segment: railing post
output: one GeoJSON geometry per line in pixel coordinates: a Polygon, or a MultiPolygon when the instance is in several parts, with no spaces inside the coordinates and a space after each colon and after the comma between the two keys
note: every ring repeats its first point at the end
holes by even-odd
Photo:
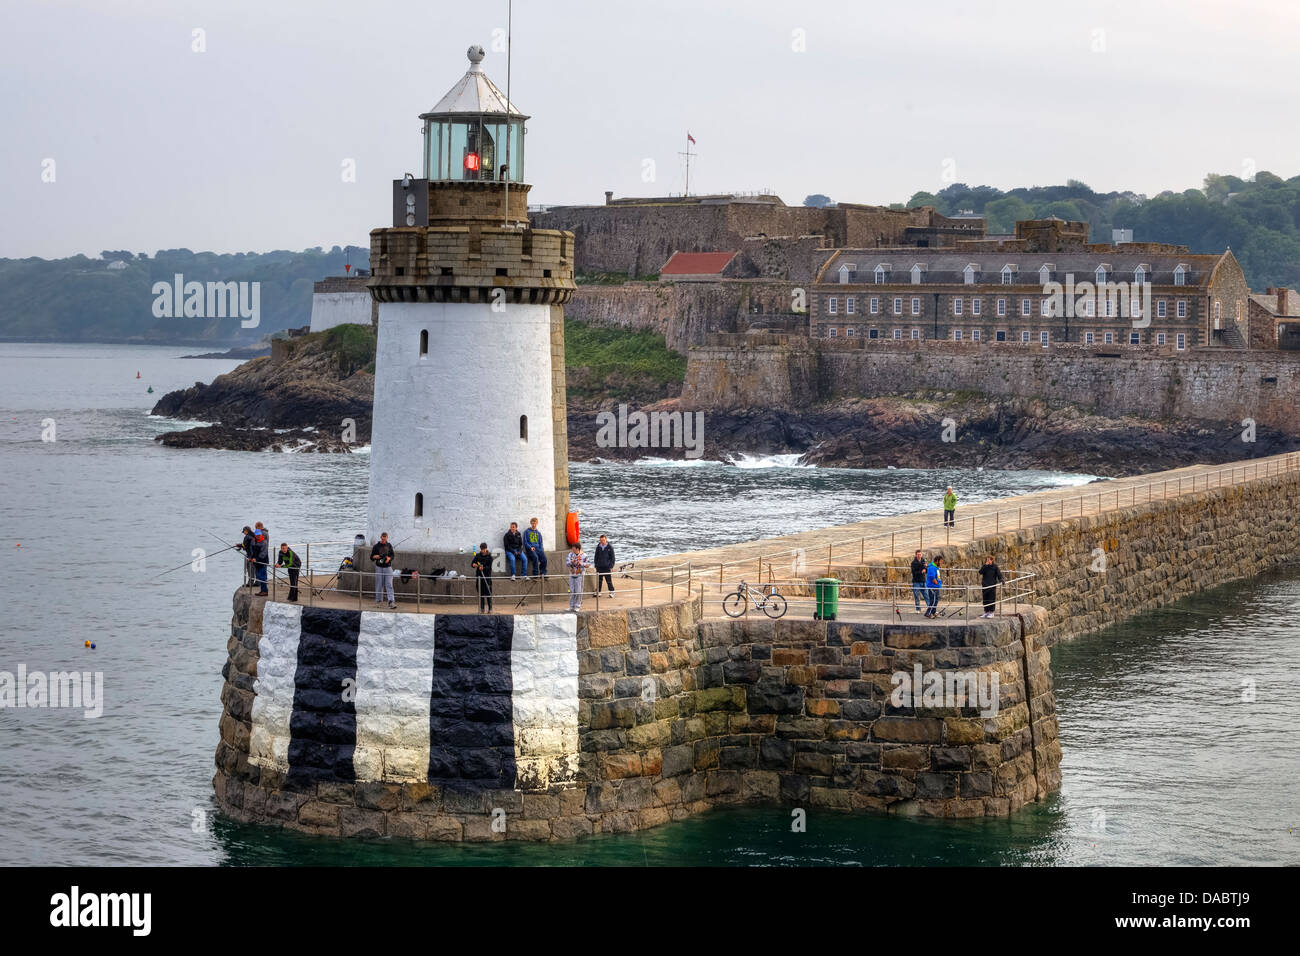
{"type": "Polygon", "coordinates": [[[895,558],[895,532],[891,532],[890,536],[891,540],[891,549],[890,551],[891,561],[895,558]]]}
{"type": "MultiPolygon", "coordinates": [[[[640,576],[640,607],[644,608],[644,568],[639,572],[640,576]]],[[[720,579],[721,577],[721,564],[720,566],[720,579]]]]}
{"type": "MultiPolygon", "coordinates": [[[[832,566],[832,556],[833,544],[828,544],[827,574],[828,578],[831,574],[832,566]]],[[[761,583],[761,574],[760,576],[760,585],[761,583]]]]}
{"type": "Polygon", "coordinates": [[[540,587],[540,612],[545,613],[545,599],[547,574],[540,574],[538,579],[540,587]]]}
{"type": "Polygon", "coordinates": [[[1022,526],[1023,514],[1023,505],[1018,508],[1018,514],[1017,527],[1018,531],[1022,526]]]}
{"type": "Polygon", "coordinates": [[[976,539],[976,517],[972,515],[972,532],[971,530],[972,545],[976,539]]]}
{"type": "Polygon", "coordinates": [[[417,571],[414,576],[416,596],[417,614],[421,613],[421,577],[417,571]]]}
{"type": "MultiPolygon", "coordinates": [[[[675,599],[675,564],[670,570],[670,605],[675,599]]],[[[761,571],[760,576],[761,578],[761,571]]]]}

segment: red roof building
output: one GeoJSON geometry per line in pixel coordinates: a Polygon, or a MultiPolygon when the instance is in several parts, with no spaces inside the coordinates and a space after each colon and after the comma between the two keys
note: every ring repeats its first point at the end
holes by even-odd
{"type": "Polygon", "coordinates": [[[738,254],[735,250],[725,252],[674,252],[666,264],[660,270],[660,280],[682,281],[701,280],[714,280],[724,277],[738,254]]]}

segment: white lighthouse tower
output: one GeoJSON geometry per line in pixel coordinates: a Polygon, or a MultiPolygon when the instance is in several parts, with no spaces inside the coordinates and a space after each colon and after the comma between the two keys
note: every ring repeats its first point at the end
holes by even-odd
{"type": "Polygon", "coordinates": [[[481,70],[484,51],[475,45],[468,50],[469,70],[432,110],[424,114],[423,176],[394,181],[393,227],[372,230],[369,288],[379,307],[369,490],[368,538],[373,542],[386,531],[398,554],[394,567],[468,569],[469,554],[484,540],[495,551],[512,520],[523,530],[537,516],[548,552],[563,550],[568,494],[563,308],[573,291],[573,233],[529,227],[524,169],[524,117],[481,70]]]}

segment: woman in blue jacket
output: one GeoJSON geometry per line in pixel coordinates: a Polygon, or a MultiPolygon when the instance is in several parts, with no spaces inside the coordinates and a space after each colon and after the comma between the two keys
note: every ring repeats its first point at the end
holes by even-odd
{"type": "Polygon", "coordinates": [[[926,568],[925,593],[927,608],[924,617],[933,618],[937,616],[937,607],[940,589],[942,588],[942,569],[943,559],[942,555],[936,555],[926,568]]]}

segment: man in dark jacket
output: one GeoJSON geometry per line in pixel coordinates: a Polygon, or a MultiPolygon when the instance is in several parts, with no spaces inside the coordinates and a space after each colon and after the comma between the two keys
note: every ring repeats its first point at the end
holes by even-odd
{"type": "Polygon", "coordinates": [[[373,546],[370,558],[375,567],[375,604],[381,603],[381,596],[386,595],[390,609],[396,607],[393,585],[393,572],[392,563],[394,556],[394,550],[388,539],[388,533],[381,533],[380,540],[373,546]]]}
{"type": "Polygon", "coordinates": [[[282,567],[286,569],[289,582],[289,591],[287,600],[295,603],[298,599],[298,582],[301,566],[301,561],[299,557],[286,543],[282,542],[277,557],[277,567],[282,567]]]}
{"type": "Polygon", "coordinates": [[[600,535],[594,556],[594,563],[598,579],[597,593],[601,591],[602,583],[607,584],[611,594],[615,590],[612,581],[611,572],[615,564],[615,554],[605,535],[600,535]]]}
{"type": "Polygon", "coordinates": [[[479,549],[474,555],[471,561],[471,565],[475,572],[476,586],[480,601],[480,612],[492,613],[492,589],[491,580],[493,557],[489,550],[486,542],[482,542],[479,549]]]}
{"type": "Polygon", "coordinates": [[[268,594],[267,583],[267,570],[269,563],[269,532],[260,521],[255,523],[253,530],[256,580],[260,588],[258,595],[263,596],[268,594]]]}
{"type": "Polygon", "coordinates": [[[996,598],[997,585],[1005,582],[999,566],[995,563],[992,555],[986,555],[984,564],[979,571],[981,582],[984,611],[983,618],[991,618],[995,616],[996,598]]]}
{"type": "Polygon", "coordinates": [[[524,553],[524,541],[516,522],[511,522],[508,530],[503,537],[503,544],[508,568],[512,581],[516,580],[516,576],[527,576],[527,564],[524,553]]]}
{"type": "Polygon", "coordinates": [[[917,550],[910,565],[912,591],[916,612],[921,612],[921,603],[924,597],[926,573],[926,563],[923,558],[921,550],[917,550]]]}
{"type": "Polygon", "coordinates": [[[255,566],[255,541],[252,529],[248,526],[244,526],[242,530],[243,535],[241,543],[236,550],[240,550],[244,558],[244,584],[251,588],[256,583],[255,566]]]}

